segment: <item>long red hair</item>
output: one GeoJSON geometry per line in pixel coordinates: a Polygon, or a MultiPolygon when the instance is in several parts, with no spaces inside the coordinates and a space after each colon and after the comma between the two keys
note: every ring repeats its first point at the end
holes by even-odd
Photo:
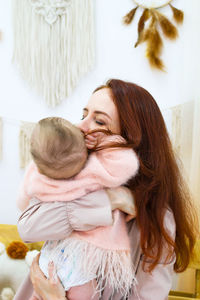
{"type": "Polygon", "coordinates": [[[141,235],[141,246],[144,256],[152,262],[148,271],[152,271],[159,262],[162,254],[164,243],[168,245],[169,253],[166,259],[166,263],[172,254],[170,249],[174,249],[176,254],[176,262],[173,269],[177,272],[182,272],[187,268],[192,254],[196,238],[197,219],[189,193],[180,172],[175,155],[173,151],[170,139],[168,135],[164,120],[156,102],[149,92],[143,88],[135,84],[115,79],[111,79],[104,85],[97,88],[94,92],[103,88],[110,88],[113,100],[117,108],[120,122],[121,134],[133,147],[137,154],[140,160],[140,169],[138,175],[127,183],[134,196],[137,210],[137,223],[139,227],[141,235]],[[166,208],[170,208],[173,213],[176,225],[176,237],[174,241],[167,231],[164,225],[164,217],[166,212],[166,208]]]}

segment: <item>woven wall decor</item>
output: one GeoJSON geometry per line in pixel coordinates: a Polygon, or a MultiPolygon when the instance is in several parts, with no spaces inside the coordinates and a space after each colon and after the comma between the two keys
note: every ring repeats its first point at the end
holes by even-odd
{"type": "Polygon", "coordinates": [[[164,64],[160,57],[162,50],[163,46],[163,42],[160,34],[159,29],[160,28],[164,36],[172,40],[174,40],[178,37],[178,33],[177,29],[173,23],[165,16],[158,9],[168,5],[171,9],[173,14],[173,18],[178,25],[183,22],[184,15],[182,11],[176,8],[171,4],[172,0],[133,0],[136,6],[127,14],[124,16],[123,20],[124,24],[129,25],[133,20],[136,12],[138,8],[141,8],[143,11],[138,23],[138,37],[136,42],[135,47],[144,42],[146,42],[146,56],[150,63],[151,67],[159,69],[164,71],[164,64]]]}
{"type": "Polygon", "coordinates": [[[19,148],[20,162],[20,166],[21,168],[25,168],[31,160],[30,145],[30,140],[33,129],[35,125],[35,123],[29,122],[21,122],[19,136],[19,148]]]}
{"type": "Polygon", "coordinates": [[[3,124],[1,116],[0,119],[0,161],[2,158],[2,146],[3,140],[2,142],[3,138],[3,124]]]}
{"type": "Polygon", "coordinates": [[[94,63],[94,21],[93,0],[13,0],[13,19],[14,45],[13,60],[17,65],[23,77],[46,101],[49,106],[53,107],[57,105],[71,93],[76,86],[80,78],[90,70],[94,63]]]}

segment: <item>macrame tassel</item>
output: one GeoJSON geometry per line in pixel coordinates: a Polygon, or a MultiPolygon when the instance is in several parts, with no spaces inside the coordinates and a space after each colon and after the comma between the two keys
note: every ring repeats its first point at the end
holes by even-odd
{"type": "Polygon", "coordinates": [[[177,23],[183,23],[184,15],[184,13],[180,10],[176,8],[170,4],[169,4],[172,10],[174,19],[177,23]]]}
{"type": "Polygon", "coordinates": [[[131,23],[135,15],[136,11],[138,7],[137,5],[134,9],[133,9],[127,14],[123,17],[123,21],[125,25],[126,24],[127,25],[131,23]]]}
{"type": "Polygon", "coordinates": [[[149,9],[145,9],[143,12],[142,16],[141,16],[139,21],[138,24],[138,38],[136,44],[135,42],[135,47],[137,47],[139,43],[140,44],[143,40],[143,37],[142,36],[144,32],[145,23],[149,18],[150,16],[149,9]]]}
{"type": "Polygon", "coordinates": [[[27,166],[31,159],[30,146],[30,140],[33,129],[35,125],[35,123],[27,122],[22,122],[20,127],[19,142],[20,162],[20,166],[21,168],[25,168],[27,166]]]}
{"type": "Polygon", "coordinates": [[[171,138],[172,144],[176,153],[179,155],[180,155],[181,143],[181,105],[177,105],[177,106],[171,108],[172,112],[172,123],[171,138]]]}
{"type": "Polygon", "coordinates": [[[109,286],[111,289],[121,293],[124,295],[124,300],[129,295],[130,291],[136,283],[135,275],[135,271],[133,268],[131,258],[130,251],[126,250],[109,250],[95,246],[95,245],[87,242],[87,241],[71,237],[65,240],[54,242],[49,241],[45,245],[43,251],[45,256],[45,251],[47,251],[49,259],[54,261],[56,266],[56,262],[58,262],[57,269],[64,264],[66,258],[69,265],[74,265],[74,272],[79,274],[83,274],[84,278],[89,281],[93,278],[97,278],[97,285],[96,292],[101,291],[105,286],[109,286]],[[60,254],[60,253],[62,253],[62,259],[60,254]],[[59,262],[57,261],[59,256],[59,262]]]}
{"type": "Polygon", "coordinates": [[[154,14],[152,12],[152,19],[151,23],[149,27],[146,31],[144,35],[144,39],[147,43],[146,53],[146,57],[147,57],[152,67],[157,68],[161,70],[164,70],[164,65],[162,61],[159,57],[162,51],[163,45],[163,43],[159,33],[156,27],[156,19],[154,14]]]}
{"type": "Polygon", "coordinates": [[[155,10],[156,15],[158,19],[160,25],[162,29],[164,35],[170,39],[172,40],[177,38],[178,36],[178,32],[175,26],[163,15],[159,12],[155,10]]]}
{"type": "Polygon", "coordinates": [[[1,116],[0,119],[0,160],[2,160],[2,152],[3,144],[2,146],[3,140],[3,124],[1,116]]]}
{"type": "Polygon", "coordinates": [[[13,0],[14,46],[13,60],[19,68],[23,77],[40,95],[44,97],[48,105],[52,107],[56,106],[64,99],[71,94],[78,83],[81,77],[85,74],[93,67],[95,54],[94,47],[94,23],[93,0],[69,0],[57,1],[59,6],[61,2],[67,5],[65,12],[61,14],[58,9],[57,15],[54,20],[45,7],[55,6],[56,1],[38,0],[13,0]]]}

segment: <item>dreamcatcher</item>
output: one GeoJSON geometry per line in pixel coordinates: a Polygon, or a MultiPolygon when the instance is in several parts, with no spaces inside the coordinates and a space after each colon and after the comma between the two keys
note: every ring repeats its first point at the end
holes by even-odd
{"type": "Polygon", "coordinates": [[[160,57],[162,51],[163,45],[162,39],[158,30],[158,27],[160,27],[164,36],[172,40],[176,39],[178,36],[178,32],[175,26],[169,21],[167,17],[162,14],[158,9],[168,5],[172,9],[173,17],[177,24],[179,24],[183,22],[184,15],[182,11],[176,8],[171,4],[172,0],[133,0],[136,5],[123,19],[124,23],[127,25],[131,23],[134,17],[136,12],[139,7],[143,9],[143,12],[139,20],[138,25],[138,37],[136,42],[135,47],[144,42],[147,44],[146,51],[146,56],[148,59],[151,66],[160,70],[164,70],[164,65],[160,57]]]}

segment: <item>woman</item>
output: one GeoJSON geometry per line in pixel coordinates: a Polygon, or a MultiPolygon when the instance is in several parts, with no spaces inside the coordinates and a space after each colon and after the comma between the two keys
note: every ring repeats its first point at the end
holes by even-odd
{"type": "MultiPolygon", "coordinates": [[[[79,127],[86,135],[85,141],[88,149],[92,149],[98,142],[98,133],[87,134],[95,129],[110,129],[113,133],[122,135],[126,140],[132,144],[140,160],[140,169],[138,175],[128,182],[127,186],[133,195],[137,210],[137,217],[127,224],[132,250],[132,258],[136,273],[136,278],[138,283],[128,300],[162,300],[167,299],[171,284],[173,271],[180,272],[185,270],[188,265],[195,242],[196,229],[196,221],[195,212],[192,206],[189,195],[184,184],[175,159],[162,115],[154,99],[145,89],[132,83],[113,79],[95,90],[83,112],[83,117],[79,127]]],[[[88,195],[91,199],[91,207],[84,207],[84,200],[74,202],[73,206],[66,207],[66,203],[61,207],[49,208],[49,214],[43,212],[41,204],[34,203],[20,218],[18,227],[22,237],[26,241],[60,239],[67,236],[73,230],[88,230],[99,225],[96,220],[101,220],[101,210],[92,212],[92,201],[99,201],[105,208],[114,209],[120,202],[120,191],[124,197],[130,196],[128,190],[119,190],[101,191],[88,195]],[[41,222],[37,225],[40,219],[45,219],[49,229],[47,233],[41,226],[41,222]],[[87,214],[87,220],[79,216],[87,214]],[[31,237],[29,233],[29,228],[31,232],[36,231],[31,237]],[[107,194],[111,200],[111,207],[108,201],[107,194]],[[60,221],[56,224],[55,219],[60,221]],[[68,214],[66,218],[66,210],[68,214]]],[[[32,265],[31,278],[36,291],[45,299],[64,299],[63,290],[59,282],[52,284],[52,277],[48,280],[44,278],[38,269],[37,260],[32,265]],[[56,285],[56,296],[53,295],[52,286],[54,291],[56,285]]],[[[102,293],[101,300],[109,300],[111,296],[111,290],[107,286],[102,293]]],[[[108,212],[101,225],[107,225],[111,221],[108,212]]],[[[123,297],[116,292],[112,299],[119,300],[123,297]]]]}

